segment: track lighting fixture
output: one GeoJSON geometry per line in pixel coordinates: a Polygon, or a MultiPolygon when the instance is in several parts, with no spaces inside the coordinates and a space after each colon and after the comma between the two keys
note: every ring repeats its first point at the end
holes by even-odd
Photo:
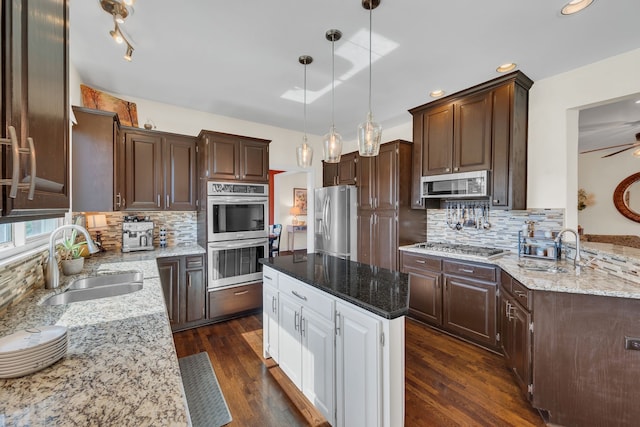
{"type": "Polygon", "coordinates": [[[109,32],[110,35],[114,40],[118,44],[126,43],[126,52],[124,56],[125,60],[130,61],[132,60],[132,56],[134,49],[132,45],[124,35],[123,31],[120,28],[120,24],[123,24],[130,12],[127,6],[131,6],[134,2],[134,0],[100,0],[101,7],[112,16],[115,28],[109,32]]]}

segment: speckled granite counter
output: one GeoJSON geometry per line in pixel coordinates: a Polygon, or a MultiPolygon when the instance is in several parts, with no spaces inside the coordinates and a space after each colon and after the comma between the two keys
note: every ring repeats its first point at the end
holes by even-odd
{"type": "Polygon", "coordinates": [[[520,259],[515,253],[509,253],[490,260],[484,260],[477,257],[450,253],[444,254],[440,252],[410,246],[400,247],[400,250],[428,255],[497,265],[531,290],[571,293],[640,299],[640,284],[588,267],[583,267],[577,270],[573,266],[573,261],[562,261],[557,263],[550,261],[537,261],[530,259],[520,259]],[[530,264],[553,267],[557,266],[566,272],[553,273],[544,271],[534,271],[517,265],[524,260],[530,264]]]}
{"type": "Polygon", "coordinates": [[[5,426],[186,426],[191,425],[155,258],[206,252],[203,248],[195,245],[124,254],[108,252],[88,259],[82,274],[70,277],[61,276],[62,286],[56,290],[37,290],[12,307],[0,317],[0,337],[28,327],[54,324],[69,327],[69,345],[66,357],[44,370],[21,378],[0,380],[0,425],[5,426]],[[72,279],[101,272],[141,270],[145,276],[143,289],[126,295],[56,306],[41,306],[41,302],[53,293],[64,291],[72,279]]]}
{"type": "Polygon", "coordinates": [[[325,255],[309,253],[260,259],[260,262],[266,265],[328,293],[349,302],[384,318],[392,319],[408,314],[408,278],[406,274],[325,255]]]}

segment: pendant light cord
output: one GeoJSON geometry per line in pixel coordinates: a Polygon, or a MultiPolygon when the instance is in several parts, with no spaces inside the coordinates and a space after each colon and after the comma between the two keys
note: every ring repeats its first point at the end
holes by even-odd
{"type": "Polygon", "coordinates": [[[304,143],[306,144],[307,137],[306,132],[306,119],[307,99],[307,95],[306,91],[307,83],[307,64],[305,60],[304,69],[304,143]]]}
{"type": "Polygon", "coordinates": [[[373,9],[372,0],[369,0],[370,21],[369,48],[369,112],[371,115],[372,107],[371,109],[372,101],[371,103],[372,82],[372,73],[371,69],[372,61],[372,11],[373,9]]]}
{"type": "Polygon", "coordinates": [[[333,134],[333,129],[335,126],[334,114],[335,104],[335,55],[334,51],[335,41],[335,36],[336,35],[332,36],[332,132],[333,134]]]}

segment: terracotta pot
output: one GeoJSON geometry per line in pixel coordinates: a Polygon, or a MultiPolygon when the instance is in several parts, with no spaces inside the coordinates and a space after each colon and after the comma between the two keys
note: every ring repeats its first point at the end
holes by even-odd
{"type": "Polygon", "coordinates": [[[71,275],[80,273],[82,271],[84,264],[84,258],[80,257],[80,258],[69,260],[63,260],[61,263],[63,275],[71,275]]]}

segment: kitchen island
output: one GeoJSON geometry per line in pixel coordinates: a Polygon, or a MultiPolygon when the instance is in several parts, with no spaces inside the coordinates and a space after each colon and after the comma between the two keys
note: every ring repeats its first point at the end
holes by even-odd
{"type": "Polygon", "coordinates": [[[22,329],[48,325],[59,325],[68,327],[68,350],[65,357],[53,365],[41,371],[20,378],[0,380],[0,424],[30,426],[82,425],[121,426],[187,426],[191,424],[155,258],[204,253],[204,249],[196,245],[125,254],[110,252],[89,258],[82,274],[69,277],[61,276],[61,287],[55,290],[37,289],[10,308],[0,316],[0,337],[22,329]],[[56,306],[45,306],[41,303],[52,294],[63,292],[69,285],[72,279],[95,274],[131,270],[143,271],[144,282],[141,290],[126,295],[56,306]]]}
{"type": "Polygon", "coordinates": [[[408,310],[408,280],[406,274],[321,254],[294,253],[294,255],[263,259],[263,332],[265,357],[272,357],[288,377],[319,410],[332,425],[341,427],[374,426],[396,427],[404,425],[404,381],[405,315],[408,310]]]}

